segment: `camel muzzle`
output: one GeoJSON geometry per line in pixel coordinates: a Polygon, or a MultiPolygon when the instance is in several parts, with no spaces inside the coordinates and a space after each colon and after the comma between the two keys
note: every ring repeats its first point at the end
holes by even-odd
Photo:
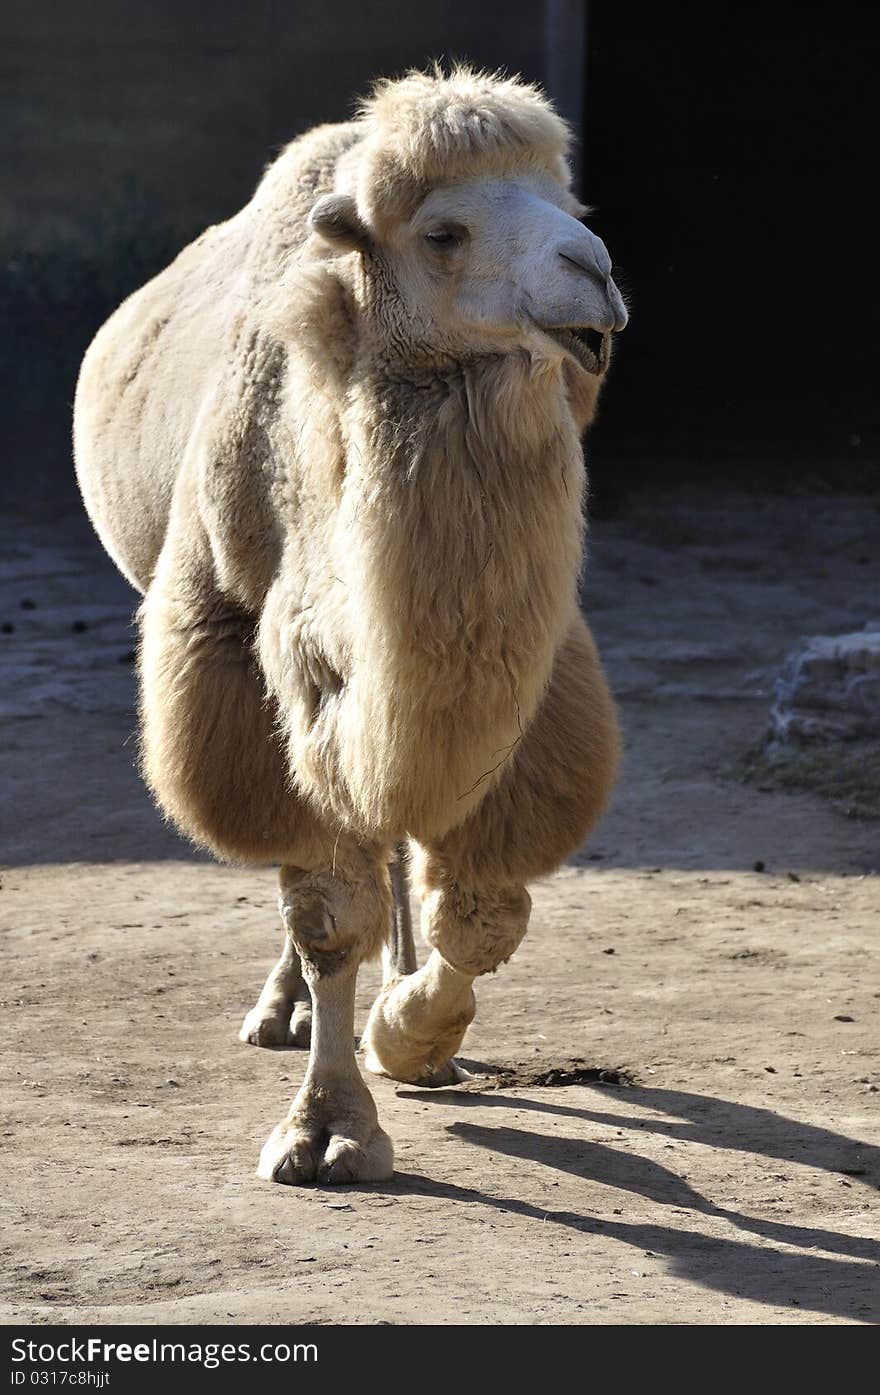
{"type": "Polygon", "coordinates": [[[543,331],[554,339],[590,374],[597,375],[604,371],[608,364],[610,356],[610,334],[597,329],[592,326],[573,326],[569,327],[547,327],[543,331]]]}

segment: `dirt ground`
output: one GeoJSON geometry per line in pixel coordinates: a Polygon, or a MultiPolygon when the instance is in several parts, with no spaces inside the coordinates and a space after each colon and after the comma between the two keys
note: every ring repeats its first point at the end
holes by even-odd
{"type": "MultiPolygon", "coordinates": [[[[196,856],[159,821],[133,769],[132,595],[78,519],[47,529],[7,527],[1,543],[3,853],[2,857],[3,1145],[1,1322],[154,1322],[576,1324],[867,1323],[880,1317],[878,1187],[880,827],[814,795],[741,784],[728,773],[765,730],[775,671],[800,635],[850,631],[879,616],[880,509],[859,497],[712,496],[708,488],[644,495],[592,529],[585,601],[622,707],[627,755],[614,805],[588,847],[535,890],[531,932],[510,964],[478,984],[479,1011],[462,1053],[476,1079],[467,1087],[428,1093],[374,1079],[381,1119],[397,1144],[397,1173],[392,1183],[334,1189],[270,1186],[254,1179],[258,1150],[303,1077],[304,1054],[242,1046],[236,1031],[280,945],[273,872],[220,867],[196,856]]],[[[373,965],[362,973],[359,1025],[379,981],[373,965]]]]}

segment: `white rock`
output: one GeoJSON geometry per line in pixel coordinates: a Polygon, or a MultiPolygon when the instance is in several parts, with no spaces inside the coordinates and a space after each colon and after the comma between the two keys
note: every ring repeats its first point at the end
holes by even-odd
{"type": "Polygon", "coordinates": [[[817,636],[805,641],[789,656],[776,684],[776,700],[771,712],[772,737],[779,742],[799,742],[880,736],[880,622],[870,622],[862,631],[836,636],[817,636]]]}

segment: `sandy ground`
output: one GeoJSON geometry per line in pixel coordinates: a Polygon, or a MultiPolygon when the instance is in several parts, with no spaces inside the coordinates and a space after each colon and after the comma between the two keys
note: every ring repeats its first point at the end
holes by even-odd
{"type": "MultiPolygon", "coordinates": [[[[816,798],[743,786],[724,774],[765,729],[774,673],[800,635],[857,629],[879,614],[880,513],[874,501],[850,497],[752,499],[678,493],[674,502],[648,495],[593,530],[585,600],[624,711],[626,763],[614,806],[588,848],[535,890],[532,930],[511,964],[479,984],[479,1012],[462,1054],[477,1078],[469,1088],[430,1093],[373,1081],[382,1119],[397,1144],[398,1173],[391,1184],[336,1189],[269,1186],[254,1179],[257,1151],[303,1077],[304,1054],[243,1047],[235,1034],[279,946],[273,872],[225,868],[195,857],[158,819],[133,769],[132,596],[78,519],[46,530],[6,528],[0,557],[2,644],[2,792],[3,1207],[2,1322],[618,1323],[867,1323],[880,1317],[878,1166],[879,830],[816,798]],[[626,1072],[633,1084],[596,1080],[599,1071],[626,1072]]],[[[362,973],[359,1024],[379,981],[373,966],[362,973]]]]}

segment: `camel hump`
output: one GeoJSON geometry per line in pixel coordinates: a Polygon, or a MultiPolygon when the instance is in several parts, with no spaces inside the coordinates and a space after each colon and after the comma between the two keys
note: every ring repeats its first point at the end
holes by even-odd
{"type": "Polygon", "coordinates": [[[78,380],[74,408],[74,455],[78,482],[87,511],[106,550],[132,584],[143,593],[149,584],[165,537],[175,482],[192,436],[195,419],[214,375],[218,340],[225,336],[229,314],[229,287],[234,275],[233,247],[242,247],[244,229],[236,228],[237,219],[206,232],[182,252],[172,264],[127,299],[102,326],[85,355],[78,380]]]}
{"type": "Polygon", "coordinates": [[[268,169],[249,204],[229,221],[210,227],[184,249],[171,264],[122,303],[96,334],[82,362],[74,405],[74,455],[78,482],[87,511],[106,550],[132,585],[142,592],[148,588],[165,538],[176,481],[193,443],[199,421],[241,339],[241,322],[264,288],[278,281],[286,258],[307,235],[306,218],[316,196],[332,186],[336,161],[359,137],[358,125],[322,126],[291,143],[268,169]],[[284,238],[277,238],[278,219],[267,215],[282,203],[285,209],[284,238]]]}

